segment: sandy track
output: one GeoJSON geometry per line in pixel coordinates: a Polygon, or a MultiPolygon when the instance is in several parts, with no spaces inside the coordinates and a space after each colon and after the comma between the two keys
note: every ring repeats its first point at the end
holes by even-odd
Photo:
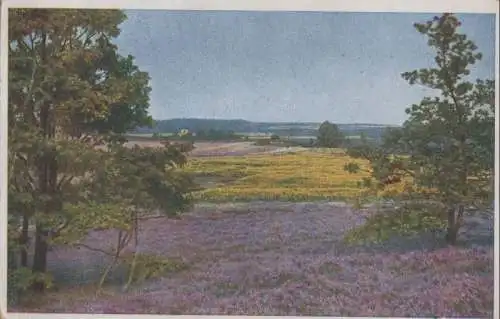
{"type": "MultiPolygon", "coordinates": [[[[384,245],[347,247],[340,241],[346,230],[362,222],[368,212],[354,211],[342,204],[325,202],[305,203],[254,202],[249,204],[235,204],[201,205],[179,220],[153,220],[141,225],[141,251],[175,257],[182,256],[190,266],[189,270],[148,282],[132,291],[99,298],[91,295],[60,302],[61,294],[53,296],[44,307],[30,310],[51,312],[131,313],[264,315],[390,316],[491,316],[493,301],[492,220],[490,214],[469,222],[469,244],[477,247],[447,248],[427,236],[406,240],[395,239],[384,245]]],[[[95,278],[104,259],[98,253],[57,249],[51,254],[50,267],[61,281],[81,282],[95,278]]],[[[109,232],[95,232],[89,236],[88,243],[99,246],[112,241],[109,232]]]]}
{"type": "MultiPolygon", "coordinates": [[[[194,145],[195,149],[188,154],[193,157],[206,156],[242,156],[250,154],[263,153],[273,151],[280,148],[277,146],[257,146],[252,142],[196,142],[194,145]]],[[[145,147],[159,147],[163,145],[157,141],[145,141],[139,140],[137,141],[131,141],[125,144],[129,146],[137,145],[145,147]]]]}

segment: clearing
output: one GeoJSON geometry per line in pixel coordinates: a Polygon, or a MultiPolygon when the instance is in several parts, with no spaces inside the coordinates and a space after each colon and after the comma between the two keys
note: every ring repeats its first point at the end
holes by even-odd
{"type": "MultiPolygon", "coordinates": [[[[449,248],[437,245],[431,236],[422,236],[417,239],[400,240],[396,239],[384,245],[347,247],[341,239],[346,230],[361,223],[370,210],[354,211],[344,204],[333,202],[295,203],[258,201],[250,203],[228,204],[199,204],[194,210],[177,220],[160,219],[147,221],[141,225],[140,250],[176,259],[180,257],[189,268],[147,281],[128,292],[121,292],[120,274],[116,274],[101,296],[95,296],[95,286],[90,283],[96,280],[106,261],[106,257],[96,252],[58,248],[52,250],[49,269],[57,275],[56,280],[68,284],[19,311],[53,312],[187,314],[375,316],[491,316],[493,307],[493,282],[492,215],[485,214],[482,218],[468,219],[468,247],[449,248]]],[[[90,245],[104,247],[116,239],[110,232],[93,232],[86,240],[90,245]]]]}

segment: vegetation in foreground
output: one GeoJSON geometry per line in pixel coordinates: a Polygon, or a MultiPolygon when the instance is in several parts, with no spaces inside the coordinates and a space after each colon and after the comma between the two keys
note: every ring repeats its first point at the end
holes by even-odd
{"type": "MultiPolygon", "coordinates": [[[[119,294],[115,289],[115,296],[97,294],[69,303],[45,303],[38,311],[129,312],[247,314],[285,314],[490,316],[492,307],[492,249],[425,246],[415,253],[389,251],[393,234],[415,235],[417,231],[446,228],[447,242],[456,246],[460,229],[491,200],[493,168],[494,81],[481,79],[470,83],[469,67],[482,57],[473,43],[457,31],[461,23],[449,13],[414,26],[429,39],[428,45],[436,51],[435,67],[402,74],[410,84],[420,84],[441,92],[440,97],[428,98],[408,109],[409,118],[402,128],[390,131],[382,146],[350,148],[349,156],[315,153],[195,160],[186,167],[189,148],[167,144],[159,148],[124,147],[124,133],[152,122],[148,114],[150,88],[148,75],[135,66],[133,58],[121,56],[112,41],[118,35],[120,23],[127,17],[119,10],[67,10],[15,9],[9,11],[9,186],[8,190],[9,300],[22,299],[34,291],[38,301],[60,289],[67,295],[67,287],[53,285],[51,257],[59,248],[69,253],[69,273],[77,273],[76,260],[106,262],[96,283],[97,292],[108,290],[109,274],[123,264],[126,270],[119,294]],[[362,211],[324,203],[321,209],[309,209],[322,203],[293,204],[254,208],[250,204],[241,211],[233,207],[226,215],[218,204],[214,212],[198,211],[179,220],[168,220],[191,208],[192,177],[218,179],[221,184],[199,191],[196,196],[213,200],[257,199],[346,198],[360,196],[359,180],[369,194],[398,201],[390,211],[368,216],[366,223],[361,217],[362,211]],[[365,239],[372,241],[386,238],[383,251],[347,245],[365,239]],[[115,247],[101,247],[113,239],[115,247]],[[163,220],[150,214],[159,211],[163,220]],[[101,254],[90,259],[90,252],[101,254]]],[[[340,136],[331,128],[322,130],[326,146],[337,147],[340,136]]]]}
{"type": "MultiPolygon", "coordinates": [[[[96,295],[94,281],[103,267],[104,254],[85,250],[54,249],[49,269],[72,284],[61,287],[59,291],[48,291],[44,297],[38,297],[26,305],[10,310],[45,312],[183,314],[214,315],[287,315],[437,317],[491,317],[493,301],[493,249],[489,247],[447,247],[428,238],[397,238],[381,245],[348,246],[342,241],[345,231],[361,224],[370,211],[359,211],[326,203],[304,203],[255,202],[237,204],[233,203],[199,206],[179,220],[156,219],[142,222],[139,249],[144,252],[153,252],[169,260],[177,260],[180,256],[188,268],[166,273],[135,285],[123,293],[126,280],[119,277],[105,285],[100,294],[96,295]]],[[[102,249],[115,237],[110,232],[92,232],[85,242],[102,249]]],[[[468,231],[472,243],[485,232],[489,242],[494,234],[492,228],[480,231],[490,221],[468,231]]]]}

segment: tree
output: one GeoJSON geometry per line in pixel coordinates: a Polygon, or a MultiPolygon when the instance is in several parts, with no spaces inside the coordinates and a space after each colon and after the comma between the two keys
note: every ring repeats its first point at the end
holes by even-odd
{"type": "Polygon", "coordinates": [[[123,134],[138,127],[152,127],[153,123],[152,117],[148,114],[149,102],[149,94],[152,90],[149,86],[149,75],[145,72],[140,71],[138,67],[134,63],[134,58],[130,54],[126,57],[119,56],[115,51],[109,52],[108,61],[103,62],[99,67],[103,71],[108,70],[108,76],[123,80],[124,87],[120,89],[127,93],[115,102],[110,104],[106,116],[91,122],[87,125],[90,132],[95,132],[101,135],[110,133],[115,134],[123,134]]]}
{"type": "Polygon", "coordinates": [[[318,130],[317,145],[321,147],[335,148],[341,146],[343,141],[343,135],[335,124],[325,121],[320,126],[318,130]]]}
{"type": "Polygon", "coordinates": [[[207,134],[205,130],[198,130],[196,135],[198,138],[199,139],[205,139],[207,136],[207,134]]]}
{"type": "Polygon", "coordinates": [[[272,134],[270,137],[270,140],[274,142],[278,141],[280,140],[280,136],[276,134],[272,134]]]}
{"type": "Polygon", "coordinates": [[[9,116],[9,199],[8,204],[10,244],[16,241],[17,245],[10,250],[20,250],[20,269],[26,276],[29,265],[25,246],[30,242],[28,228],[31,223],[35,228],[35,245],[31,272],[35,290],[43,290],[46,285],[47,251],[52,243],[76,244],[92,228],[118,228],[130,235],[135,231],[138,218],[150,209],[158,209],[168,215],[183,210],[189,202],[189,181],[178,169],[185,161],[184,153],[174,146],[149,150],[129,149],[123,146],[123,133],[138,125],[148,125],[152,122],[147,112],[149,104],[149,76],[133,64],[133,57],[121,57],[112,41],[119,33],[118,25],[126,18],[123,12],[114,10],[10,9],[9,14],[9,94],[8,98],[9,116]]]}
{"type": "MultiPolygon", "coordinates": [[[[390,130],[384,138],[384,145],[379,148],[365,146],[349,150],[351,156],[369,160],[372,179],[377,182],[373,185],[370,180],[365,180],[365,186],[374,186],[375,191],[400,185],[400,193],[385,196],[399,201],[399,209],[379,215],[357,232],[360,237],[362,233],[386,234],[395,229],[401,233],[412,233],[423,228],[446,228],[446,241],[451,244],[457,244],[457,236],[467,210],[489,208],[493,197],[494,157],[494,80],[476,80],[475,84],[468,80],[470,66],[481,59],[481,53],[476,52],[477,46],[463,34],[459,33],[460,22],[454,15],[446,13],[427,22],[415,24],[416,30],[428,38],[428,45],[436,52],[435,67],[406,72],[401,75],[412,85],[417,84],[439,91],[441,96],[425,98],[405,111],[410,116],[401,129],[390,130]]],[[[357,170],[356,165],[348,165],[347,170],[357,170]]]]}

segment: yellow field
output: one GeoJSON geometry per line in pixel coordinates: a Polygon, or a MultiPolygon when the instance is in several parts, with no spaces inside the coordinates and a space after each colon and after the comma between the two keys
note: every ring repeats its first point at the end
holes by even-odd
{"type": "MultiPolygon", "coordinates": [[[[193,174],[200,180],[209,180],[216,184],[194,194],[200,200],[215,201],[248,200],[284,200],[291,201],[329,199],[329,200],[354,198],[359,195],[361,190],[357,183],[368,173],[350,174],[344,170],[344,165],[354,160],[341,152],[334,154],[307,151],[294,154],[273,154],[226,157],[200,158],[192,159],[186,169],[193,174]]],[[[366,162],[356,160],[362,167],[366,167],[366,162]]]]}

